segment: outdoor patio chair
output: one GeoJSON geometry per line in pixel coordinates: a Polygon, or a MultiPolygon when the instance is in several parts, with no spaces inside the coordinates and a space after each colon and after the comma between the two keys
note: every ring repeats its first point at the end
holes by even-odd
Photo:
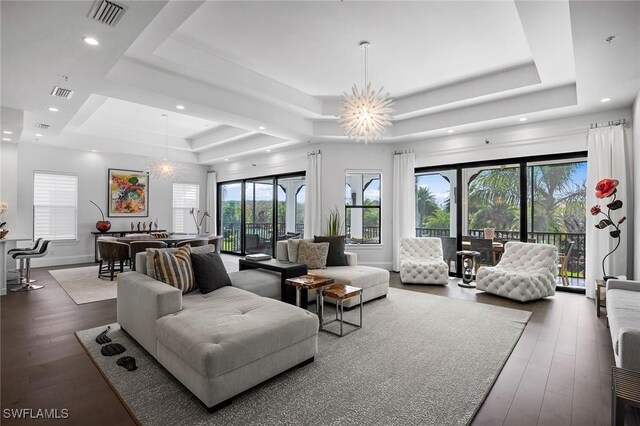
{"type": "Polygon", "coordinates": [[[443,258],[449,269],[450,269],[452,261],[454,264],[457,259],[457,246],[455,237],[440,237],[442,242],[443,252],[443,258]]]}
{"type": "Polygon", "coordinates": [[[476,272],[480,266],[493,266],[496,262],[496,258],[493,246],[493,242],[491,239],[487,239],[471,238],[470,241],[470,246],[472,251],[476,251],[480,253],[480,257],[476,258],[475,266],[476,272]]]}
{"type": "Polygon", "coordinates": [[[574,246],[576,242],[567,240],[565,243],[565,248],[564,253],[559,255],[559,264],[558,266],[560,271],[559,274],[562,280],[563,286],[568,286],[568,271],[567,266],[569,257],[574,246]]]}

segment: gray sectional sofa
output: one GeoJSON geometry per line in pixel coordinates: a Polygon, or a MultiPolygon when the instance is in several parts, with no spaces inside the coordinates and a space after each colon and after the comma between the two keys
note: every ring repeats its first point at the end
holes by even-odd
{"type": "Polygon", "coordinates": [[[620,280],[611,279],[607,282],[606,299],[606,307],[615,360],[618,367],[632,370],[640,371],[640,281],[620,280]]]}
{"type": "Polygon", "coordinates": [[[180,290],[158,281],[146,275],[145,253],[139,253],[136,262],[136,272],[118,274],[117,318],[121,327],[139,343],[209,408],[219,405],[232,397],[292,367],[311,361],[317,353],[318,318],[315,314],[278,300],[280,296],[280,276],[261,270],[242,271],[229,274],[233,285],[220,288],[207,294],[196,291],[183,295],[180,290]]]}

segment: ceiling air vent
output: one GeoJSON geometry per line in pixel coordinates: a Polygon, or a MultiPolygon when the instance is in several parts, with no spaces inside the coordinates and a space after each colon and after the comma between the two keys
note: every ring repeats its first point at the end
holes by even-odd
{"type": "Polygon", "coordinates": [[[54,87],[51,93],[52,96],[66,99],[70,99],[74,93],[74,91],[69,89],[62,88],[58,86],[54,86],[54,87]]]}
{"type": "Polygon", "coordinates": [[[49,129],[50,125],[49,124],[39,123],[36,126],[36,128],[41,129],[49,129]]]}
{"type": "Polygon", "coordinates": [[[88,16],[91,19],[110,26],[115,27],[123,16],[127,8],[128,7],[112,1],[106,0],[96,0],[91,9],[88,16]]]}

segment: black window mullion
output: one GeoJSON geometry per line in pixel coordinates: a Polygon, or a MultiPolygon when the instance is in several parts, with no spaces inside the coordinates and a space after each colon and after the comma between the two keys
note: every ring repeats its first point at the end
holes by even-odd
{"type": "Polygon", "coordinates": [[[520,241],[524,242],[528,242],[528,232],[527,209],[528,200],[527,181],[527,164],[525,161],[521,161],[519,167],[520,193],[520,241]]]}

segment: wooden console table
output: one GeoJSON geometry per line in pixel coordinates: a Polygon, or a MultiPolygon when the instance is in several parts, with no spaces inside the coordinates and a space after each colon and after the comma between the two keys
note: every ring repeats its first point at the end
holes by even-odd
{"type": "Polygon", "coordinates": [[[156,230],[152,230],[134,231],[129,230],[125,231],[113,231],[101,232],[95,231],[90,233],[94,235],[94,259],[95,263],[99,263],[99,253],[97,244],[98,238],[102,236],[123,237],[127,234],[138,233],[148,234],[154,232],[166,232],[166,230],[160,229],[156,230]]]}

